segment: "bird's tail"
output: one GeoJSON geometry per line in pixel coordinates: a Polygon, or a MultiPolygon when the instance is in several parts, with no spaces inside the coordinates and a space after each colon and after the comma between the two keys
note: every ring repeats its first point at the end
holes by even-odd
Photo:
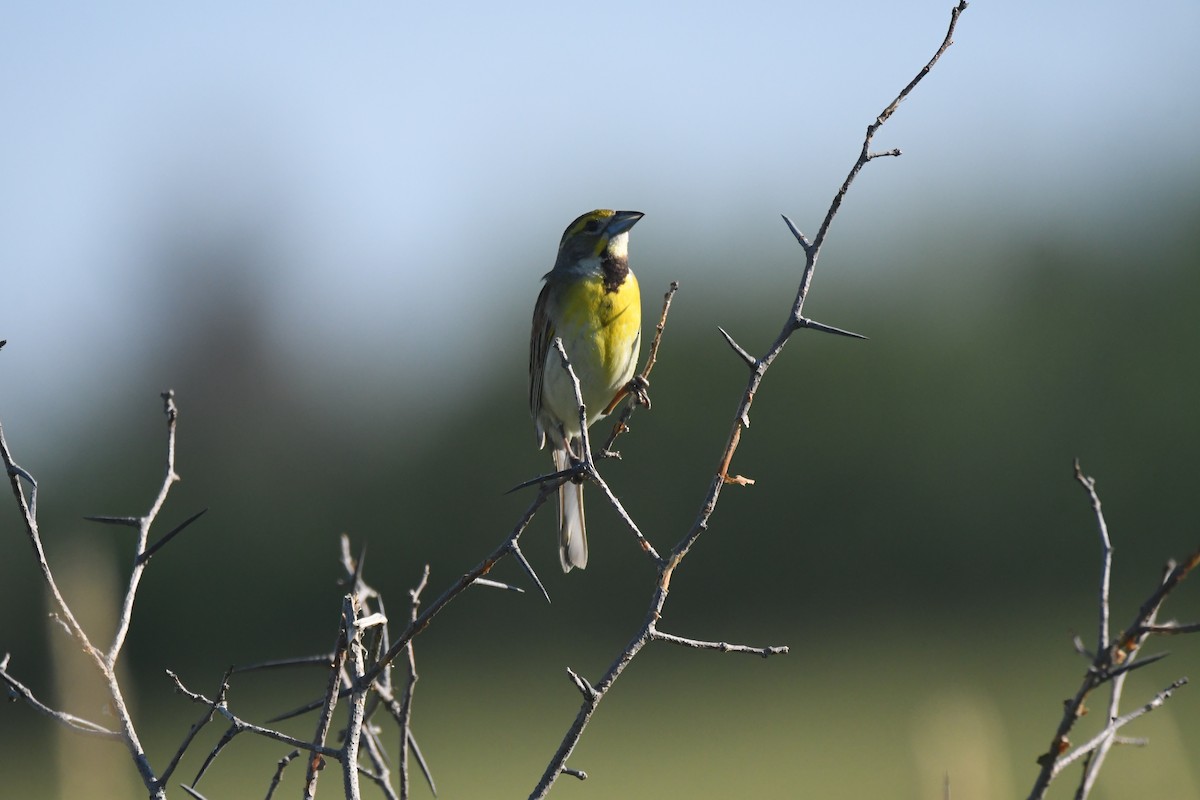
{"type": "MultiPolygon", "coordinates": [[[[588,556],[585,527],[582,484],[569,481],[559,486],[559,535],[560,559],[564,572],[569,572],[573,567],[586,568],[588,556]]],[[[571,464],[567,450],[555,447],[553,455],[556,470],[560,471],[570,468],[571,464]]]]}

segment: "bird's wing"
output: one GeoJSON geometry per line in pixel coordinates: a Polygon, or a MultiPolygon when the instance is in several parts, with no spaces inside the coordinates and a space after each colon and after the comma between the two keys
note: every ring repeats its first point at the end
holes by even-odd
{"type": "Polygon", "coordinates": [[[548,313],[550,286],[548,281],[543,287],[539,295],[534,309],[530,342],[529,379],[529,400],[531,414],[537,427],[539,449],[544,445],[545,433],[542,429],[540,418],[542,405],[543,377],[549,348],[555,336],[554,327],[548,313]]]}

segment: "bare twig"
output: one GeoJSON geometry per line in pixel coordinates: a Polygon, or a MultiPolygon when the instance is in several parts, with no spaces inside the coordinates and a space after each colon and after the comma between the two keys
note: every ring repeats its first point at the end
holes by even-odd
{"type": "MultiPolygon", "coordinates": [[[[678,281],[672,281],[664,296],[662,310],[644,367],[638,376],[644,385],[649,386],[649,376],[656,363],[659,350],[672,300],[679,287],[678,281]]],[[[618,437],[629,430],[628,424],[636,408],[639,404],[636,399],[628,403],[596,457],[603,458],[620,458],[620,453],[612,449],[618,437]]]]}
{"type": "Polygon", "coordinates": [[[335,657],[330,667],[328,685],[312,744],[306,771],[306,789],[304,795],[305,800],[312,800],[316,793],[316,787],[320,772],[324,767],[324,762],[317,749],[324,747],[332,722],[333,711],[340,696],[341,672],[346,660],[350,638],[353,634],[343,616],[334,653],[335,657]]]}
{"type": "MultiPolygon", "coordinates": [[[[408,743],[411,739],[411,726],[412,704],[418,676],[413,643],[411,639],[405,647],[408,666],[408,677],[402,697],[397,721],[401,731],[400,761],[399,765],[400,777],[400,797],[405,800],[409,797],[410,780],[409,775],[409,750],[408,743]]],[[[429,565],[426,564],[421,579],[416,587],[410,590],[410,620],[415,622],[418,616],[421,594],[427,586],[430,572],[429,565]]]]}
{"type": "MultiPolygon", "coordinates": [[[[505,540],[480,562],[461,576],[436,599],[396,638],[374,664],[366,670],[361,679],[362,686],[368,685],[376,681],[405,649],[408,642],[425,630],[441,610],[474,584],[477,579],[488,574],[495,565],[506,556],[514,552],[521,535],[528,526],[537,510],[556,492],[558,485],[568,477],[563,477],[559,480],[545,483],[505,540]]],[[[275,722],[303,714],[321,707],[325,699],[313,701],[274,717],[267,721],[275,722]]],[[[344,689],[339,696],[349,695],[350,689],[344,689]]]]}
{"type": "Polygon", "coordinates": [[[247,732],[283,743],[320,756],[335,758],[340,757],[340,750],[323,745],[315,745],[309,741],[302,740],[287,734],[242,720],[231,712],[226,702],[210,700],[202,694],[194,692],[185,686],[178,675],[168,669],[167,674],[174,684],[178,692],[196,703],[214,707],[219,715],[226,719],[237,732],[247,732]]]}
{"type": "Polygon", "coordinates": [[[1030,800],[1041,800],[1052,780],[1067,766],[1082,758],[1084,767],[1075,796],[1081,800],[1088,797],[1112,746],[1118,743],[1117,731],[1127,723],[1162,705],[1174,690],[1187,682],[1186,677],[1177,681],[1139,709],[1121,717],[1119,711],[1126,677],[1131,672],[1165,658],[1165,653],[1137,660],[1146,639],[1160,627],[1156,623],[1157,614],[1167,596],[1200,562],[1200,548],[1181,565],[1169,563],[1158,586],[1139,609],[1133,621],[1115,637],[1110,636],[1110,592],[1112,543],[1093,478],[1085,476],[1077,459],[1074,466],[1075,478],[1086,491],[1097,521],[1102,547],[1101,579],[1098,597],[1099,614],[1098,645],[1093,656],[1076,636],[1076,651],[1092,656],[1091,662],[1075,695],[1064,703],[1063,715],[1046,752],[1037,759],[1040,769],[1030,794],[1030,800]],[[1085,702],[1094,690],[1106,684],[1110,686],[1106,717],[1109,723],[1102,731],[1086,743],[1072,750],[1069,736],[1076,723],[1086,712],[1085,702]]]}
{"type": "MultiPolygon", "coordinates": [[[[393,694],[390,665],[382,669],[374,682],[364,679],[369,664],[378,665],[381,654],[389,646],[388,621],[382,596],[363,579],[364,554],[355,559],[350,553],[349,537],[341,536],[341,562],[351,591],[343,596],[336,646],[332,653],[268,661],[228,669],[216,699],[211,701],[185,688],[175,674],[168,673],[181,693],[208,706],[205,716],[191,729],[172,765],[172,769],[202,727],[219,714],[231,723],[228,729],[208,755],[192,783],[194,787],[226,746],[242,733],[252,733],[299,748],[279,763],[268,793],[269,798],[277,788],[283,768],[302,752],[309,754],[306,763],[305,796],[314,796],[320,773],[330,757],[340,763],[344,796],[356,800],[361,796],[361,778],[371,781],[388,800],[397,800],[386,750],[371,716],[382,707],[397,720],[403,742],[412,753],[436,796],[434,783],[411,730],[411,704],[416,678],[415,661],[409,648],[409,677],[402,704],[393,694]],[[225,700],[231,676],[242,672],[315,664],[329,670],[329,679],[313,741],[303,741],[277,731],[245,722],[230,711],[225,700]],[[341,747],[335,748],[326,743],[333,731],[332,722],[337,701],[347,696],[348,717],[345,729],[340,732],[341,747]]],[[[427,565],[418,586],[410,592],[411,602],[410,619],[417,620],[420,594],[428,584],[429,570],[427,565]]],[[[407,760],[402,777],[407,787],[407,760]]]]}
{"type": "MultiPolygon", "coordinates": [[[[226,675],[216,700],[212,700],[187,688],[174,672],[167,672],[177,691],[196,703],[208,706],[210,711],[202,720],[201,725],[207,720],[213,711],[228,721],[231,725],[205,760],[192,783],[192,788],[198,783],[215,759],[229,742],[242,733],[249,733],[291,746],[296,749],[278,762],[277,769],[267,793],[268,799],[272,796],[280,781],[283,769],[303,752],[308,754],[308,768],[323,769],[325,759],[332,759],[342,764],[345,772],[346,765],[357,763],[350,755],[352,749],[347,746],[352,729],[358,728],[363,735],[368,733],[363,718],[351,717],[346,743],[340,748],[333,748],[322,742],[305,741],[279,731],[250,723],[238,717],[229,708],[224,698],[231,670],[226,675]]],[[[387,797],[393,797],[385,777],[356,764],[356,772],[377,784],[387,797]]],[[[361,632],[363,625],[346,625],[344,619],[339,628],[339,641],[348,629],[361,632]]],[[[312,788],[312,784],[306,781],[306,793],[312,788]]],[[[352,655],[346,660],[353,661],[352,655]]]]}
{"type": "MultiPolygon", "coordinates": [[[[1097,521],[1097,526],[1101,539],[1101,576],[1098,601],[1099,617],[1097,640],[1097,652],[1105,652],[1109,646],[1110,628],[1110,592],[1113,549],[1101,503],[1095,487],[1095,479],[1083,474],[1078,458],[1074,460],[1074,477],[1087,493],[1097,521]]],[[[1097,745],[1087,751],[1088,757],[1077,795],[1084,799],[1089,793],[1113,743],[1116,732],[1115,728],[1107,735],[1102,734],[1096,739],[1097,745]]],[[[1118,713],[1126,676],[1122,674],[1111,680],[1108,707],[1108,719],[1114,719],[1118,713]]],[[[1068,756],[1055,765],[1054,774],[1062,770],[1068,756]]],[[[1152,662],[1147,659],[1137,663],[1138,668],[1152,662]]],[[[1126,672],[1135,666],[1131,663],[1124,665],[1126,672]]]]}
{"type": "MultiPolygon", "coordinates": [[[[1187,678],[1180,678],[1158,693],[1149,701],[1142,706],[1124,715],[1115,718],[1100,732],[1091,739],[1080,745],[1057,761],[1053,771],[1055,775],[1083,756],[1091,754],[1102,747],[1118,743],[1116,732],[1130,722],[1162,706],[1175,690],[1188,683],[1187,678]]],[[[1146,745],[1146,740],[1126,740],[1120,743],[1146,745]]],[[[1088,770],[1089,775],[1093,776],[1098,773],[1098,767],[1088,770]]],[[[1095,777],[1085,785],[1089,792],[1095,777]]]]}
{"type": "Polygon", "coordinates": [[[367,720],[362,729],[362,741],[372,766],[370,770],[363,768],[363,775],[373,782],[380,790],[388,800],[398,800],[398,796],[391,786],[391,774],[385,746],[381,738],[379,727],[370,722],[370,717],[373,711],[368,711],[367,720]]]}
{"type": "Polygon", "coordinates": [[[7,653],[0,663],[0,680],[6,685],[9,699],[20,698],[36,711],[50,718],[69,729],[81,733],[109,738],[119,739],[121,734],[92,721],[49,707],[37,699],[31,690],[8,672],[9,655],[7,653]]]}
{"type": "Polygon", "coordinates": [[[1074,475],[1076,480],[1088,494],[1096,518],[1102,546],[1102,561],[1099,605],[1100,611],[1099,629],[1097,639],[1099,651],[1109,647],[1110,589],[1113,550],[1100,500],[1095,488],[1095,480],[1083,473],[1078,458],[1074,462],[1074,475]]]}
{"type": "Polygon", "coordinates": [[[653,639],[667,642],[691,648],[716,650],[722,652],[732,652],[758,655],[764,658],[774,655],[787,654],[790,649],[786,646],[753,647],[745,645],[695,640],[662,632],[652,627],[651,634],[653,639]]]}
{"type": "MultiPolygon", "coordinates": [[[[124,646],[131,622],[135,598],[148,559],[147,544],[150,531],[165,503],[171,487],[179,478],[175,471],[176,426],[178,414],[173,392],[168,391],[161,394],[167,421],[167,445],[165,477],[148,512],[140,517],[94,517],[97,521],[135,527],[137,531],[134,559],[113,638],[106,650],[102,650],[93,643],[78,621],[59,588],[44,552],[36,512],[36,482],[28,472],[14,462],[0,426],[0,451],[37,565],[52,600],[52,612],[96,667],[106,687],[110,708],[118,723],[118,737],[125,745],[151,798],[165,799],[165,782],[155,774],[142,746],[117,676],[116,664],[124,646]],[[30,500],[26,500],[21,480],[30,483],[30,500]]],[[[79,719],[63,712],[55,712],[61,722],[79,719]]],[[[41,705],[30,695],[22,695],[36,709],[41,705]]],[[[168,540],[188,523],[163,539],[168,540]]],[[[81,729],[79,724],[71,724],[72,728],[81,729]]]]}
{"type": "MultiPolygon", "coordinates": [[[[202,717],[190,727],[189,731],[168,766],[164,771],[161,779],[164,785],[168,782],[181,760],[184,754],[200,731],[213,720],[217,713],[218,707],[224,705],[229,683],[229,679],[233,669],[227,671],[223,679],[216,698],[202,717]]],[[[167,675],[175,679],[177,686],[181,685],[172,673],[168,670],[167,675]]]]}
{"type": "Polygon", "coordinates": [[[110,671],[114,667],[122,648],[132,620],[132,612],[137,591],[147,563],[147,544],[150,530],[166,500],[171,486],[180,479],[175,470],[175,432],[178,414],[173,391],[168,390],[161,395],[168,424],[166,467],[163,481],[149,511],[139,520],[138,533],[134,562],[114,637],[105,658],[110,671]]]}
{"type": "Polygon", "coordinates": [[[343,599],[343,630],[347,638],[348,662],[353,690],[350,697],[349,712],[342,755],[343,784],[346,800],[361,800],[359,781],[359,748],[362,735],[366,698],[366,687],[360,687],[358,682],[364,671],[365,654],[362,639],[362,628],[358,623],[359,604],[356,595],[351,593],[343,599]]]}
{"type": "Polygon", "coordinates": [[[0,424],[0,456],[3,460],[13,493],[23,520],[26,534],[34,553],[35,561],[53,601],[54,613],[58,615],[70,633],[101,670],[106,666],[104,656],[92,643],[63,597],[47,560],[42,543],[36,513],[37,482],[30,473],[19,466],[12,457],[0,424]],[[27,501],[21,479],[30,483],[31,498],[27,501]]]}
{"type": "Polygon", "coordinates": [[[1200,632],[1200,623],[1185,624],[1171,623],[1165,623],[1161,624],[1147,625],[1143,627],[1143,632],[1148,633],[1155,633],[1168,635],[1187,634],[1200,632]]]}
{"type": "Polygon", "coordinates": [[[295,749],[280,759],[277,763],[276,770],[269,785],[265,800],[271,800],[275,791],[282,779],[283,772],[286,768],[293,760],[301,755],[301,750],[295,749]]]}
{"type": "MultiPolygon", "coordinates": [[[[790,221],[785,219],[794,236],[807,253],[821,248],[830,227],[852,183],[866,163],[880,156],[898,156],[902,153],[897,149],[876,153],[869,151],[876,133],[891,117],[901,103],[929,73],[953,42],[952,38],[960,16],[969,5],[963,0],[952,9],[950,23],[943,41],[929,61],[867,128],[860,155],[833,200],[815,238],[810,242],[790,221]]],[[[806,294],[811,280],[811,271],[806,269],[806,279],[802,280],[801,295],[806,294]]]]}

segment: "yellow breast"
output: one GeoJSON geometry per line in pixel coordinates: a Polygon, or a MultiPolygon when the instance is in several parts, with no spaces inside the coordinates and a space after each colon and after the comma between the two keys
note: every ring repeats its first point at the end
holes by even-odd
{"type": "MultiPolygon", "coordinates": [[[[635,277],[631,271],[616,291],[605,291],[602,275],[589,275],[570,282],[559,294],[555,332],[561,339],[579,379],[589,414],[589,424],[596,419],[621,387],[633,377],[640,349],[640,290],[635,277]]],[[[561,417],[570,413],[571,399],[562,397],[563,389],[556,374],[562,370],[546,369],[546,398],[561,417]]]]}

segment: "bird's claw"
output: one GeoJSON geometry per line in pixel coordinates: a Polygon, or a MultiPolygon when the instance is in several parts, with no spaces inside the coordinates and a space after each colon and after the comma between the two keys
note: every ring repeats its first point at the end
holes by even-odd
{"type": "Polygon", "coordinates": [[[647,410],[651,410],[651,402],[648,393],[649,383],[648,379],[641,375],[635,375],[629,382],[625,388],[626,393],[633,396],[635,402],[639,405],[644,406],[647,410]]]}

